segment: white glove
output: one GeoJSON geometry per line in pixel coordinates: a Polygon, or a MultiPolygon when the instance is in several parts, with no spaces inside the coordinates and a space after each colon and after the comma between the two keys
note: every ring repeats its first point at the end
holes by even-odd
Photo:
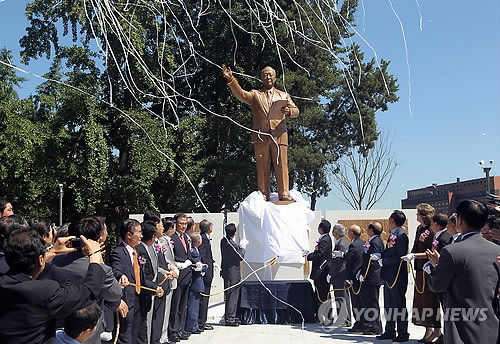
{"type": "Polygon", "coordinates": [[[410,262],[415,259],[415,255],[412,253],[410,253],[406,255],[401,257],[401,259],[408,263],[412,263],[410,262]]]}
{"type": "Polygon", "coordinates": [[[327,274],[326,279],[327,283],[330,283],[331,277],[331,275],[329,274],[327,274]]]}
{"type": "Polygon", "coordinates": [[[197,262],[197,263],[193,265],[194,271],[202,271],[203,265],[201,262],[197,262]]]}
{"type": "Polygon", "coordinates": [[[381,259],[379,260],[378,261],[378,262],[381,268],[383,265],[383,260],[381,259]]]}
{"type": "Polygon", "coordinates": [[[360,275],[359,277],[359,281],[361,282],[365,281],[363,280],[365,279],[363,275],[360,275]]]}
{"type": "Polygon", "coordinates": [[[361,271],[360,269],[356,274],[356,279],[359,280],[360,279],[361,271]]]}
{"type": "Polygon", "coordinates": [[[425,263],[423,267],[423,269],[427,274],[431,274],[432,271],[431,270],[432,263],[430,263],[429,261],[425,263]]]}
{"type": "Polygon", "coordinates": [[[346,282],[349,286],[353,284],[353,281],[351,280],[346,280],[346,282]]]}
{"type": "Polygon", "coordinates": [[[377,261],[381,259],[381,254],[379,253],[374,253],[370,255],[371,259],[377,261]]]}
{"type": "Polygon", "coordinates": [[[303,257],[308,255],[310,251],[308,250],[304,250],[303,249],[302,254],[303,257]]]}
{"type": "Polygon", "coordinates": [[[214,262],[213,264],[214,268],[216,271],[220,271],[221,270],[220,266],[216,263],[214,262]]]}
{"type": "Polygon", "coordinates": [[[243,240],[240,240],[240,246],[244,249],[245,249],[249,242],[249,241],[245,239],[241,239],[243,240]]]}
{"type": "Polygon", "coordinates": [[[186,260],[186,261],[182,263],[180,262],[176,262],[176,264],[177,268],[181,270],[187,268],[192,265],[192,262],[190,260],[186,260]]]}
{"type": "Polygon", "coordinates": [[[343,258],[344,254],[344,252],[338,251],[332,251],[332,257],[335,258],[343,258]]]}

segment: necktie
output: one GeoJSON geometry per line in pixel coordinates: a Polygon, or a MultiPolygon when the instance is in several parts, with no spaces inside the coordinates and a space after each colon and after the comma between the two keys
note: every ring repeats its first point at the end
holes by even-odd
{"type": "Polygon", "coordinates": [[[185,241],[184,236],[183,234],[180,234],[180,239],[183,245],[186,252],[187,252],[187,246],[185,241]]]}
{"type": "Polygon", "coordinates": [[[134,248],[133,255],[133,267],[134,271],[135,281],[136,286],[135,287],[137,294],[140,294],[140,269],[136,251],[134,248]]]}

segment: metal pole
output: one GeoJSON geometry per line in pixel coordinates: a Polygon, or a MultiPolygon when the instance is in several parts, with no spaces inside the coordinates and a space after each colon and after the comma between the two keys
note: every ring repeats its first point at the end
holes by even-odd
{"type": "Polygon", "coordinates": [[[59,184],[58,187],[59,185],[59,226],[61,227],[63,224],[63,195],[64,193],[63,188],[63,184],[59,184]]]}
{"type": "Polygon", "coordinates": [[[489,173],[491,169],[491,167],[488,167],[484,168],[486,176],[486,184],[487,194],[490,193],[490,182],[489,173]]]}

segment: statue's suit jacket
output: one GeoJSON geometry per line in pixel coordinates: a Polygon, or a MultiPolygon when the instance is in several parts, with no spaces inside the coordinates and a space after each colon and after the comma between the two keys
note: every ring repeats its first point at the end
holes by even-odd
{"type": "MultiPolygon", "coordinates": [[[[228,85],[237,99],[251,106],[253,117],[253,125],[252,129],[264,133],[270,133],[279,145],[288,145],[288,136],[287,132],[286,121],[284,120],[275,128],[273,129],[268,117],[270,109],[265,92],[257,90],[246,91],[241,88],[234,77],[228,84],[228,85]]],[[[273,88],[274,96],[273,100],[281,99],[290,101],[293,105],[291,109],[289,117],[293,118],[299,116],[299,111],[287,93],[273,88]]],[[[252,143],[257,143],[266,139],[267,135],[261,135],[259,139],[258,133],[252,132],[252,143]]]]}
{"type": "MultiPolygon", "coordinates": [[[[498,297],[500,278],[500,268],[496,257],[500,255],[500,247],[486,240],[478,233],[467,237],[462,241],[446,246],[442,249],[440,258],[438,263],[429,276],[428,284],[431,290],[437,293],[444,293],[444,308],[445,312],[450,309],[463,309],[472,312],[479,310],[478,318],[473,321],[462,318],[462,311],[458,321],[444,320],[444,329],[445,343],[497,343],[499,321],[496,315],[499,301],[498,297]]],[[[449,316],[454,316],[450,311],[449,316]]]]}

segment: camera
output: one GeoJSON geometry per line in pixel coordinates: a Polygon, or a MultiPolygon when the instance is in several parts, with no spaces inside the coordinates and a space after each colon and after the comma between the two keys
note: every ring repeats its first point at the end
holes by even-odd
{"type": "Polygon", "coordinates": [[[82,242],[80,238],[74,238],[72,239],[71,240],[71,247],[74,248],[82,248],[82,242]]]}

